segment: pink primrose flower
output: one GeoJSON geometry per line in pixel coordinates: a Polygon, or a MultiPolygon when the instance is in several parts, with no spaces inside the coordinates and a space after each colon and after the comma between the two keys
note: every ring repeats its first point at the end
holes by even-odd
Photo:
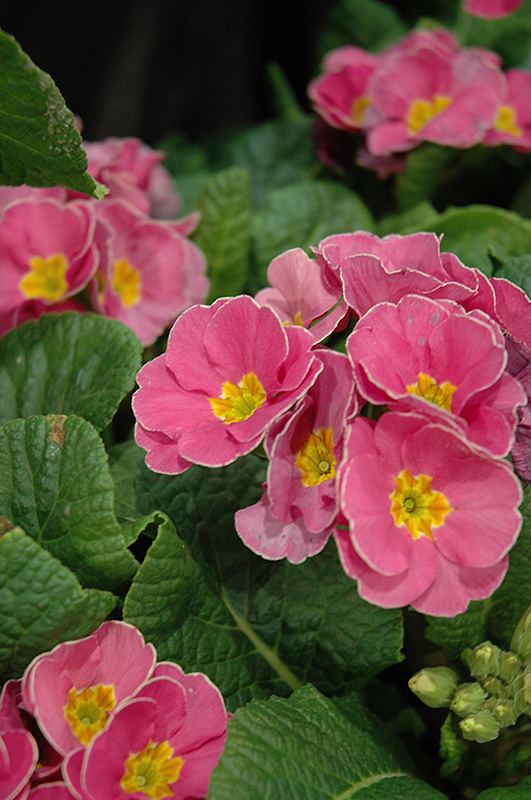
{"type": "Polygon", "coordinates": [[[250,452],[257,446],[270,426],[305,394],[323,367],[311,350],[313,339],[309,332],[297,326],[284,326],[273,309],[260,306],[248,296],[218,299],[212,306],[195,306],[181,314],[170,332],[166,353],[145,365],[136,377],[140,388],[133,396],[133,409],[137,420],[136,441],[147,450],[146,463],[152,470],[174,474],[184,471],[192,462],[206,466],[223,466],[250,452]]]}
{"type": "Polygon", "coordinates": [[[506,344],[509,358],[507,368],[508,373],[516,378],[523,387],[527,400],[527,405],[519,409],[519,417],[515,435],[515,441],[510,454],[516,471],[522,479],[531,483],[531,350],[521,342],[517,342],[511,337],[507,335],[506,344]]]}
{"type": "Polygon", "coordinates": [[[342,281],[345,300],[357,316],[361,316],[378,303],[385,301],[396,303],[405,295],[412,293],[426,295],[433,298],[447,298],[462,303],[477,294],[479,282],[477,271],[464,266],[455,255],[450,253],[440,253],[440,238],[433,233],[417,233],[404,236],[392,234],[381,239],[372,233],[358,232],[330,236],[321,241],[315,251],[328,269],[327,275],[331,274],[342,281]]]}
{"type": "Polygon", "coordinates": [[[423,46],[445,58],[458,50],[457,40],[448,32],[442,29],[435,29],[431,31],[419,30],[410,33],[397,43],[378,54],[369,53],[356,46],[346,46],[338,48],[328,53],[323,62],[324,74],[313,80],[308,87],[308,95],[313,104],[315,110],[328,125],[342,130],[355,131],[362,131],[371,125],[372,109],[373,81],[380,67],[384,67],[389,57],[406,52],[414,52],[423,46]]]}
{"type": "Polygon", "coordinates": [[[84,288],[98,267],[98,252],[94,244],[95,219],[90,204],[78,202],[64,205],[51,198],[40,201],[21,201],[13,203],[5,208],[0,217],[0,269],[2,273],[2,292],[0,296],[0,313],[5,314],[14,310],[28,301],[38,301],[49,306],[63,301],[84,288]]]}
{"type": "Polygon", "coordinates": [[[217,764],[225,743],[227,722],[227,715],[219,690],[202,674],[184,675],[178,666],[164,663],[157,666],[155,675],[143,685],[135,697],[124,702],[114,713],[105,729],[95,736],[87,748],[73,751],[65,762],[63,773],[65,782],[74,794],[85,800],[127,800],[133,795],[136,799],[173,797],[177,800],[206,798],[212,770],[217,764]]]}
{"type": "Polygon", "coordinates": [[[531,72],[512,68],[505,73],[506,83],[506,92],[498,108],[493,126],[487,131],[482,143],[488,145],[510,144],[520,151],[531,151],[531,112],[528,101],[531,90],[531,72]]]}
{"type": "MultiPolygon", "coordinates": [[[[164,157],[163,153],[152,149],[134,137],[122,138],[111,137],[94,143],[84,141],[83,145],[88,157],[88,171],[97,180],[105,184],[110,191],[106,200],[124,199],[136,207],[141,213],[157,218],[170,219],[177,213],[181,203],[180,197],[174,190],[171,177],[166,169],[160,163],[164,157]]],[[[77,193],[69,192],[69,197],[86,197],[77,193]]]]}
{"type": "Polygon", "coordinates": [[[432,48],[420,48],[397,53],[386,61],[374,74],[371,81],[371,117],[366,141],[367,149],[375,155],[388,155],[409,150],[424,140],[460,148],[468,148],[481,141],[486,131],[491,128],[503,93],[503,79],[497,66],[479,50],[462,50],[452,55],[442,55],[432,48]]]}
{"type": "Polygon", "coordinates": [[[277,256],[269,265],[267,275],[272,288],[266,288],[258,292],[255,298],[260,305],[267,305],[274,309],[285,324],[297,325],[308,329],[317,343],[333,332],[349,312],[342,298],[339,285],[334,290],[324,278],[322,263],[308,257],[302,249],[296,248],[277,256]]]}
{"type": "Polygon", "coordinates": [[[73,800],[71,799],[78,800],[74,794],[73,795],[63,781],[55,781],[48,783],[44,783],[33,787],[28,796],[28,800],[73,800]]]}
{"type": "Polygon", "coordinates": [[[326,123],[335,128],[353,131],[362,130],[365,126],[367,107],[372,103],[367,93],[369,80],[379,61],[379,57],[354,46],[347,46],[329,53],[325,62],[325,74],[312,81],[308,87],[308,95],[316,111],[326,123]]]}
{"type": "Polygon", "coordinates": [[[152,644],[146,644],[138,630],[127,623],[111,621],[103,623],[97,631],[84,639],[60,644],[50,652],[38,656],[28,667],[23,678],[24,707],[34,715],[41,731],[53,747],[63,755],[89,742],[107,723],[111,712],[124,700],[131,696],[150,675],[154,667],[156,654],[152,644]]]}
{"type": "Polygon", "coordinates": [[[29,790],[29,782],[38,760],[38,749],[35,740],[26,729],[14,729],[0,734],[0,797],[4,800],[22,800],[26,797],[29,790]]]}
{"type": "Polygon", "coordinates": [[[338,507],[336,483],[336,468],[342,459],[344,435],[346,420],[358,411],[358,395],[355,389],[351,367],[346,357],[334,351],[319,349],[314,351],[323,363],[323,370],[298,406],[275,423],[266,438],[266,450],[270,459],[266,487],[263,497],[257,504],[236,512],[235,519],[236,530],[244,542],[250,549],[268,559],[276,560],[286,557],[292,563],[299,563],[322,549],[334,528],[338,507]]]}
{"type": "Polygon", "coordinates": [[[124,201],[102,203],[96,207],[97,219],[107,228],[106,251],[101,267],[91,285],[94,307],[101,313],[121,321],[135,332],[144,346],[152,344],[165,328],[170,326],[181,312],[192,305],[203,300],[208,290],[208,281],[206,277],[206,260],[199,248],[175,230],[172,223],[153,221],[141,215],[124,201]]]}
{"type": "Polygon", "coordinates": [[[27,200],[41,200],[49,198],[53,198],[64,203],[66,199],[66,189],[58,186],[52,187],[34,187],[25,184],[16,186],[0,186],[0,212],[7,206],[16,201],[27,200]]]}
{"type": "Polygon", "coordinates": [[[518,407],[527,404],[527,398],[519,382],[505,371],[507,356],[504,337],[499,327],[487,315],[477,311],[466,314],[460,306],[448,300],[438,301],[409,294],[396,304],[382,303],[375,306],[361,318],[347,341],[347,351],[353,365],[361,394],[372,403],[383,405],[395,410],[416,410],[452,427],[475,445],[498,457],[507,456],[513,444],[518,407]]]}
{"type": "Polygon", "coordinates": [[[522,497],[521,485],[507,463],[472,449],[463,437],[452,430],[414,413],[389,412],[383,415],[374,427],[367,419],[359,418],[352,423],[346,446],[346,455],[340,468],[341,506],[350,528],[336,535],[341,561],[348,575],[357,578],[359,594],[370,602],[385,607],[412,606],[420,612],[440,616],[452,616],[465,610],[470,600],[487,598],[501,583],[508,567],[507,553],[516,540],[521,524],[521,516],[517,509],[522,497]]]}
{"type": "Polygon", "coordinates": [[[514,12],[523,4],[524,0],[464,0],[463,8],[469,14],[488,19],[494,19],[506,16],[514,12]]]}

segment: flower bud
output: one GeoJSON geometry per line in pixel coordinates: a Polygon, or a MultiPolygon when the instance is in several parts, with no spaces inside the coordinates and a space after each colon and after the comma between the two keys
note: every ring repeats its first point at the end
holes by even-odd
{"type": "Polygon", "coordinates": [[[484,710],[469,716],[459,721],[459,725],[463,736],[466,739],[482,743],[490,741],[497,738],[501,725],[490,711],[484,710]]]}
{"type": "Polygon", "coordinates": [[[509,698],[504,698],[497,701],[493,709],[493,714],[503,728],[509,726],[514,725],[520,714],[514,701],[509,698]]]}
{"type": "Polygon", "coordinates": [[[482,686],[486,692],[490,695],[498,697],[502,691],[504,687],[503,683],[500,679],[493,676],[489,676],[482,681],[482,686]]]}
{"type": "Polygon", "coordinates": [[[458,684],[458,677],[454,670],[447,667],[441,666],[442,667],[426,668],[421,670],[411,677],[408,683],[410,690],[423,702],[432,708],[449,706],[458,684]]]}
{"type": "Polygon", "coordinates": [[[473,677],[477,679],[483,679],[490,675],[497,675],[499,668],[501,649],[489,641],[486,641],[474,648],[467,657],[468,666],[473,677]]]}
{"type": "Polygon", "coordinates": [[[508,651],[503,651],[500,656],[500,662],[498,674],[499,678],[509,684],[517,677],[520,671],[521,665],[520,659],[518,657],[515,653],[508,651]]]}
{"type": "Polygon", "coordinates": [[[531,672],[526,672],[523,677],[523,698],[527,704],[531,704],[531,672]]]}
{"type": "Polygon", "coordinates": [[[524,663],[531,661],[531,605],[522,616],[517,625],[511,641],[510,650],[516,653],[524,663]]]}
{"type": "Polygon", "coordinates": [[[471,714],[475,714],[479,712],[488,696],[480,684],[476,682],[471,683],[464,683],[460,685],[455,693],[450,705],[451,710],[461,717],[465,717],[471,714]]]}

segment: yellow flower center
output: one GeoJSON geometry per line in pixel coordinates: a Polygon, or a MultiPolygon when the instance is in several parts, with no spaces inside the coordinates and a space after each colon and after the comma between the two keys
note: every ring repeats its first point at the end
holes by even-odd
{"type": "Polygon", "coordinates": [[[495,130],[515,136],[521,136],[523,133],[523,129],[516,124],[516,114],[514,108],[503,105],[498,108],[498,115],[494,126],[495,130]]]}
{"type": "Polygon", "coordinates": [[[432,491],[430,487],[432,478],[422,474],[415,478],[408,471],[404,469],[399,476],[393,476],[396,483],[396,488],[394,493],[390,495],[391,503],[391,512],[397,526],[404,524],[409,531],[413,539],[418,539],[422,534],[432,539],[431,530],[432,525],[436,527],[443,524],[445,515],[452,510],[445,496],[441,493],[432,491]]]}
{"type": "Polygon", "coordinates": [[[131,753],[124,764],[125,768],[124,774],[120,782],[123,789],[126,793],[133,794],[139,791],[153,800],[161,800],[167,797],[173,797],[174,793],[168,784],[175,783],[178,779],[184,761],[179,757],[172,758],[174,749],[165,741],[156,745],[151,742],[138,754],[131,753]]]}
{"type": "Polygon", "coordinates": [[[120,295],[124,306],[130,306],[139,302],[141,298],[141,279],[139,271],[132,266],[126,257],[115,262],[112,284],[112,289],[120,295]]]}
{"type": "Polygon", "coordinates": [[[333,453],[333,436],[332,428],[321,427],[318,433],[312,432],[301,450],[296,454],[295,465],[301,472],[301,482],[306,486],[314,486],[324,481],[335,477],[335,467],[337,463],[333,453]]]}
{"type": "Polygon", "coordinates": [[[435,404],[447,411],[451,411],[451,403],[453,394],[457,387],[449,382],[444,382],[441,386],[431,378],[423,373],[419,373],[418,382],[414,385],[410,385],[406,387],[408,392],[424,398],[430,402],[435,404]]]}
{"type": "Polygon", "coordinates": [[[63,254],[58,253],[46,259],[36,256],[30,259],[30,270],[20,282],[19,287],[26,297],[32,299],[38,298],[54,302],[62,298],[68,287],[65,277],[68,265],[67,260],[63,254]]]}
{"type": "Polygon", "coordinates": [[[251,372],[243,376],[239,386],[228,381],[223,384],[222,395],[218,398],[209,398],[214,414],[228,424],[242,421],[250,417],[266,400],[266,395],[260,382],[255,373],[251,372]]]}
{"type": "Polygon", "coordinates": [[[407,117],[408,134],[412,136],[419,132],[431,119],[446,108],[451,102],[451,98],[446,96],[438,95],[434,95],[431,101],[423,100],[415,100],[411,105],[407,117]]]}
{"type": "Polygon", "coordinates": [[[363,124],[365,116],[365,109],[369,106],[371,102],[368,96],[362,95],[354,100],[352,107],[351,115],[354,122],[359,125],[363,124]]]}
{"type": "Polygon", "coordinates": [[[64,715],[70,726],[73,733],[83,745],[88,744],[94,735],[104,728],[108,719],[108,714],[115,706],[115,699],[113,687],[99,684],[93,687],[88,688],[78,693],[74,686],[68,693],[68,702],[64,709],[64,715]]]}

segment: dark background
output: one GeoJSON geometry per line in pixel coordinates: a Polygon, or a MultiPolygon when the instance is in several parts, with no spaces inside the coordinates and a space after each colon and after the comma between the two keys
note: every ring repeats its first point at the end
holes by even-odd
{"type": "Polygon", "coordinates": [[[307,81],[317,73],[316,39],[335,0],[106,0],[0,0],[0,28],[14,36],[33,61],[52,76],[71,110],[83,119],[83,134],[87,140],[98,140],[108,136],[136,135],[153,146],[168,133],[181,132],[193,141],[236,127],[252,124],[274,116],[266,76],[266,63],[275,61],[282,67],[304,109],[309,110],[306,94],[307,81]]]}

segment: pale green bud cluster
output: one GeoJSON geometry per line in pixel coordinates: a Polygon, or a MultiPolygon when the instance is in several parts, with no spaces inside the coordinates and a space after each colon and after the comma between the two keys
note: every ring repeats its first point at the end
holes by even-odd
{"type": "Polygon", "coordinates": [[[519,621],[511,641],[511,650],[505,651],[488,640],[462,654],[473,681],[460,683],[457,673],[448,667],[427,668],[419,671],[409,681],[409,687],[423,702],[431,707],[448,707],[460,718],[459,725],[463,738],[479,742],[487,742],[497,738],[501,729],[515,724],[523,713],[531,718],[531,606],[519,621]]]}

